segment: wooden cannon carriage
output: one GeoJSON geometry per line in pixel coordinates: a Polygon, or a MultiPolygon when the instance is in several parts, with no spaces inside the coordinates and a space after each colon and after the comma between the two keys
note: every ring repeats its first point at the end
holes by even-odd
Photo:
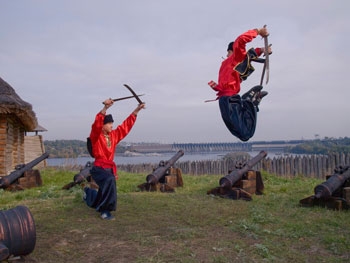
{"type": "Polygon", "coordinates": [[[265,151],[261,151],[258,155],[253,158],[246,163],[242,164],[236,164],[236,168],[229,172],[229,174],[219,180],[219,187],[212,189],[207,192],[208,195],[213,195],[236,200],[239,199],[250,201],[253,194],[258,194],[258,195],[263,193],[264,186],[262,178],[260,171],[255,171],[251,168],[268,155],[265,151]]]}
{"type": "Polygon", "coordinates": [[[161,161],[156,169],[152,170],[154,171],[146,177],[146,182],[137,186],[143,191],[153,191],[170,192],[174,192],[176,187],[182,187],[183,185],[182,174],[181,169],[174,167],[175,162],[185,154],[182,150],[179,150],[172,158],[167,161],[161,161]]]}
{"type": "Polygon", "coordinates": [[[346,166],[339,166],[334,169],[334,174],[326,176],[326,181],[318,185],[314,189],[314,195],[308,197],[303,199],[299,202],[301,206],[306,207],[318,206],[325,207],[330,209],[339,210],[350,209],[350,166],[348,165],[346,166]]]}
{"type": "Polygon", "coordinates": [[[16,166],[14,171],[9,174],[10,175],[0,177],[0,188],[11,191],[22,190],[34,187],[41,186],[42,182],[40,173],[38,169],[31,169],[42,161],[49,157],[49,153],[44,153],[39,157],[26,164],[21,164],[16,166]]]}

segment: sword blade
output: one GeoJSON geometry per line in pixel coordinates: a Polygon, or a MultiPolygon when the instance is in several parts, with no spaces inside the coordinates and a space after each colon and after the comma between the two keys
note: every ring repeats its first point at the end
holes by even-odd
{"type": "MultiPolygon", "coordinates": [[[[269,46],[268,41],[268,37],[266,37],[268,36],[264,37],[264,41],[265,55],[265,63],[264,67],[265,65],[266,75],[266,84],[268,83],[269,79],[269,54],[268,50],[269,46]]],[[[263,26],[266,27],[266,25],[263,26]]]]}
{"type": "MultiPolygon", "coordinates": [[[[135,98],[135,96],[126,96],[128,97],[124,97],[113,99],[112,99],[114,102],[128,99],[135,98]]],[[[136,96],[140,96],[139,97],[144,95],[145,94],[141,94],[136,96]]],[[[105,103],[103,102],[102,102],[103,104],[105,103]]]]}
{"type": "MultiPolygon", "coordinates": [[[[115,99],[112,100],[114,101],[118,101],[127,99],[134,98],[134,96],[126,96],[128,97],[123,97],[115,99]]],[[[143,94],[138,94],[140,95],[136,95],[139,97],[145,95],[143,94]]]]}
{"type": "Polygon", "coordinates": [[[133,94],[135,98],[139,103],[139,104],[143,104],[143,102],[141,100],[131,87],[126,84],[123,85],[133,94]]]}
{"type": "Polygon", "coordinates": [[[264,78],[266,67],[266,60],[265,60],[262,73],[260,84],[260,86],[262,86],[264,78]]]}

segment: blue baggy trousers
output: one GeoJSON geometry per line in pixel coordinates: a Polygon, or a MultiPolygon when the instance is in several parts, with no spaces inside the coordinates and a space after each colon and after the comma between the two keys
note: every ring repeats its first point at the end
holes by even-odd
{"type": "Polygon", "coordinates": [[[257,109],[251,101],[242,99],[238,94],[233,96],[224,96],[219,98],[219,105],[222,118],[226,126],[232,134],[238,138],[242,141],[247,141],[254,135],[256,126],[257,118],[257,109]]]}
{"type": "Polygon", "coordinates": [[[116,181],[115,177],[110,169],[104,169],[100,167],[93,166],[91,170],[91,175],[93,179],[99,187],[99,190],[89,188],[85,189],[86,196],[85,200],[88,206],[94,208],[99,212],[111,211],[115,211],[117,207],[117,192],[116,181]]]}

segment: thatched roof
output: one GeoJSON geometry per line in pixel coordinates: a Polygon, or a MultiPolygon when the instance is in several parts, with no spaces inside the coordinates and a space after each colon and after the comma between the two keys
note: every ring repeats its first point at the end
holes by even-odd
{"type": "Polygon", "coordinates": [[[6,82],[0,77],[0,114],[13,114],[18,117],[18,118],[23,124],[26,131],[30,131],[35,129],[38,125],[35,113],[32,109],[32,105],[24,101],[18,96],[13,88],[6,82]]]}
{"type": "Polygon", "coordinates": [[[35,129],[31,130],[31,132],[44,132],[48,130],[42,126],[39,124],[38,124],[35,129]]]}

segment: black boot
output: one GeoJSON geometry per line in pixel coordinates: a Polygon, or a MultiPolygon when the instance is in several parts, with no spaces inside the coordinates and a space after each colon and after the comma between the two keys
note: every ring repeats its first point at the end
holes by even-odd
{"type": "Polygon", "coordinates": [[[262,90],[263,87],[259,85],[252,87],[248,92],[247,92],[243,94],[241,98],[244,100],[248,100],[253,101],[253,99],[256,95],[258,93],[262,90]]]}
{"type": "Polygon", "coordinates": [[[255,106],[258,106],[260,103],[263,97],[264,97],[269,94],[268,93],[267,91],[261,91],[257,93],[256,94],[253,98],[252,101],[255,106]]]}

